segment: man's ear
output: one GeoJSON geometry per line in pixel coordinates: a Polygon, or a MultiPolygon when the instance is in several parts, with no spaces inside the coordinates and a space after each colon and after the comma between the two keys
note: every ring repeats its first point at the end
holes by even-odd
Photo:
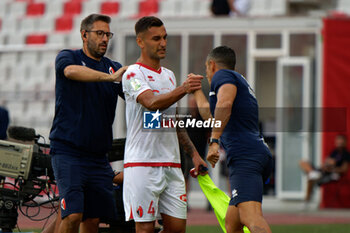
{"type": "Polygon", "coordinates": [[[144,49],[144,43],[141,36],[139,34],[136,38],[137,45],[142,49],[143,47],[144,49]]]}
{"type": "Polygon", "coordinates": [[[209,69],[213,72],[215,72],[217,67],[217,65],[215,61],[213,60],[209,60],[209,69]]]}
{"type": "Polygon", "coordinates": [[[81,37],[83,40],[83,41],[87,38],[86,33],[87,35],[86,30],[82,30],[81,33],[81,37]]]}

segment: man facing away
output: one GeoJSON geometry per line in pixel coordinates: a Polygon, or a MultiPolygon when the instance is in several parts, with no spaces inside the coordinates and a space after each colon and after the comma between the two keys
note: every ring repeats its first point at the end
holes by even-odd
{"type": "Polygon", "coordinates": [[[104,57],[109,41],[113,35],[109,28],[110,17],[103,15],[93,14],[86,17],[81,23],[81,36],[83,43],[83,48],[79,50],[63,50],[56,56],[56,98],[55,115],[50,135],[51,145],[52,164],[60,195],[60,203],[62,220],[59,231],[60,233],[73,232],[79,232],[79,224],[83,222],[80,228],[80,232],[98,232],[99,219],[104,216],[113,218],[115,214],[112,182],[114,174],[106,156],[112,145],[112,126],[114,119],[118,95],[123,96],[121,84],[113,83],[120,80],[126,67],[121,68],[120,64],[104,57]]]}
{"type": "MultiPolygon", "coordinates": [[[[228,233],[243,233],[243,226],[247,226],[251,233],[270,233],[271,231],[263,216],[261,204],[262,200],[264,180],[268,177],[271,171],[272,164],[272,160],[270,152],[263,139],[260,135],[258,124],[258,105],[253,91],[243,76],[234,71],[235,67],[236,59],[234,51],[230,48],[225,46],[219,46],[211,51],[207,57],[206,64],[206,75],[210,85],[209,104],[201,90],[196,91],[194,94],[201,114],[204,120],[213,117],[217,121],[221,121],[221,127],[213,127],[212,131],[207,155],[207,159],[213,168],[219,159],[219,153],[220,141],[226,153],[229,172],[229,178],[232,194],[225,220],[225,226],[228,233]]],[[[190,74],[189,77],[198,77],[199,75],[190,74]]]]}
{"type": "Polygon", "coordinates": [[[156,111],[153,116],[156,120],[160,114],[159,110],[168,115],[176,115],[176,102],[185,95],[201,88],[201,78],[196,77],[187,79],[181,86],[176,87],[176,80],[173,72],[160,66],[160,60],[166,57],[167,33],[161,20],[153,16],[140,18],[135,26],[137,44],[141,50],[141,55],[136,64],[130,66],[123,76],[123,90],[125,94],[126,105],[127,135],[124,163],[124,185],[123,195],[126,220],[134,219],[136,223],[136,233],[153,233],[156,219],[160,214],[163,221],[164,232],[175,233],[185,232],[186,224],[186,195],[184,178],[181,169],[179,149],[179,143],[191,157],[197,172],[200,165],[207,166],[201,158],[190,140],[185,129],[168,132],[143,129],[143,115],[145,111],[156,111]]]}

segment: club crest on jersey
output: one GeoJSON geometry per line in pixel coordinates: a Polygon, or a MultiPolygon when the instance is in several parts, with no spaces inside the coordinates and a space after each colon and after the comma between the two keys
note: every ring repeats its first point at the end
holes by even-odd
{"type": "Polygon", "coordinates": [[[113,74],[115,72],[113,68],[111,67],[109,67],[109,74],[113,74]]]}
{"type": "Polygon", "coordinates": [[[61,208],[62,210],[66,210],[66,203],[64,198],[62,198],[61,201],[61,208]]]}
{"type": "Polygon", "coordinates": [[[141,219],[143,216],[143,210],[141,206],[139,206],[136,212],[137,212],[138,215],[141,219]]]}
{"type": "Polygon", "coordinates": [[[187,202],[187,196],[188,195],[184,194],[180,196],[180,200],[186,202],[187,202]]]}

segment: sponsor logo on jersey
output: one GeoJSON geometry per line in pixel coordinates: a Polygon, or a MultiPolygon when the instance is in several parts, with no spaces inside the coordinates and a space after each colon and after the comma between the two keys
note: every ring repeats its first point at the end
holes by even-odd
{"type": "Polygon", "coordinates": [[[109,67],[109,74],[113,74],[115,72],[113,68],[111,67],[109,67]]]}
{"type": "Polygon", "coordinates": [[[62,198],[61,201],[61,208],[62,210],[66,210],[66,203],[64,198],[62,198]]]}
{"type": "Polygon", "coordinates": [[[138,215],[141,219],[143,216],[143,210],[141,206],[139,206],[136,212],[137,212],[138,215]]]}
{"type": "Polygon", "coordinates": [[[152,111],[154,112],[149,111],[145,111],[143,117],[143,125],[144,129],[157,129],[161,128],[161,123],[160,116],[163,114],[159,113],[159,110],[155,111],[157,112],[152,111]]]}
{"type": "Polygon", "coordinates": [[[147,76],[148,80],[151,81],[155,81],[155,79],[151,76],[147,76]]]}
{"type": "Polygon", "coordinates": [[[187,202],[187,196],[188,195],[184,194],[180,196],[180,200],[185,201],[183,202],[187,202]]]}

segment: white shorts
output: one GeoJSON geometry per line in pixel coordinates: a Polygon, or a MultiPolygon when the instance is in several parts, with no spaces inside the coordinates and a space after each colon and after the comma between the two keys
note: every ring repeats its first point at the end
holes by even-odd
{"type": "Polygon", "coordinates": [[[187,219],[187,201],[184,178],[182,173],[181,168],[167,167],[128,167],[124,169],[123,196],[126,221],[134,219],[137,222],[150,222],[155,220],[160,217],[160,214],[165,214],[176,218],[183,219],[187,219]]]}

